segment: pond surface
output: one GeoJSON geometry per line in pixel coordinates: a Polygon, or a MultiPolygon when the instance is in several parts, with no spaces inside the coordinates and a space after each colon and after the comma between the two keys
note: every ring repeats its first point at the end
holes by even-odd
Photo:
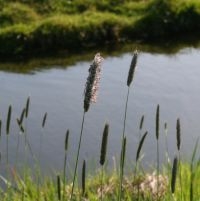
{"type": "MultiPolygon", "coordinates": [[[[157,104],[160,104],[160,110],[161,114],[160,119],[160,141],[161,161],[165,161],[166,143],[164,128],[165,121],[168,126],[168,130],[167,143],[170,157],[173,158],[176,153],[176,120],[180,117],[181,125],[181,147],[183,158],[189,161],[196,141],[200,134],[200,122],[199,118],[200,112],[200,48],[183,48],[174,54],[156,53],[152,53],[141,51],[139,55],[137,68],[133,82],[131,86],[128,107],[126,127],[127,145],[127,167],[132,168],[131,160],[135,160],[135,156],[138,144],[139,135],[147,130],[148,134],[142,152],[144,153],[143,162],[146,166],[155,166],[156,156],[155,123],[155,116],[157,104]],[[139,133],[139,123],[142,115],[145,115],[143,130],[139,133]]],[[[9,140],[9,164],[16,165],[17,142],[19,130],[15,119],[19,117],[22,109],[25,105],[27,97],[30,96],[31,101],[29,116],[25,124],[27,135],[33,152],[37,157],[39,153],[40,136],[43,135],[42,152],[42,160],[41,164],[42,168],[45,173],[61,169],[63,165],[64,149],[64,142],[66,130],[70,130],[68,158],[69,167],[72,168],[74,163],[80,131],[83,112],[83,93],[89,67],[92,60],[92,54],[89,61],[77,62],[73,65],[60,66],[58,65],[44,66],[44,68],[36,68],[28,73],[12,72],[0,71],[0,115],[3,122],[1,147],[2,157],[1,164],[5,165],[6,161],[6,143],[5,135],[7,110],[10,103],[13,107],[13,111],[11,125],[11,130],[9,140]],[[48,114],[45,129],[41,127],[43,115],[46,111],[48,114]]],[[[88,113],[86,113],[81,150],[80,162],[86,159],[89,165],[90,169],[98,165],[101,140],[103,130],[105,122],[110,123],[110,128],[108,148],[108,165],[112,168],[115,163],[112,157],[119,158],[125,105],[127,90],[126,81],[130,63],[132,58],[132,52],[127,52],[116,56],[107,56],[104,61],[102,67],[103,67],[98,99],[97,103],[91,105],[88,113]]],[[[24,154],[24,139],[20,134],[19,163],[23,164],[24,154]]],[[[33,159],[28,150],[29,163],[33,164],[33,159]]]]}

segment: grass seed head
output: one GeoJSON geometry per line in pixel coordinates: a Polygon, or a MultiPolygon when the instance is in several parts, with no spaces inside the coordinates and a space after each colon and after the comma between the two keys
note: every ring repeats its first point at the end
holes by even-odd
{"type": "Polygon", "coordinates": [[[138,51],[136,50],[135,49],[133,56],[129,70],[127,81],[127,86],[129,87],[133,79],[136,66],[137,62],[138,55],[138,51]]]}
{"type": "Polygon", "coordinates": [[[66,152],[68,148],[68,144],[69,134],[69,128],[66,133],[65,140],[65,150],[66,152]]]}
{"type": "Polygon", "coordinates": [[[173,163],[172,171],[171,184],[171,191],[173,195],[175,191],[176,178],[177,174],[177,167],[178,161],[177,157],[175,157],[173,163]]]}
{"type": "Polygon", "coordinates": [[[89,74],[87,79],[85,88],[84,93],[84,110],[86,113],[89,109],[90,103],[95,103],[97,100],[97,95],[99,87],[100,76],[101,70],[101,64],[103,60],[103,57],[101,57],[100,53],[97,53],[94,58],[93,62],[89,69],[89,74]]]}
{"type": "Polygon", "coordinates": [[[102,139],[101,149],[100,162],[101,165],[104,165],[106,156],[107,146],[107,142],[109,130],[109,126],[106,122],[106,124],[104,128],[102,139]]]}
{"type": "Polygon", "coordinates": [[[6,134],[9,135],[10,129],[11,115],[12,111],[12,107],[10,104],[8,111],[7,117],[6,130],[6,134]]]}
{"type": "Polygon", "coordinates": [[[180,150],[181,140],[181,130],[180,123],[180,119],[177,119],[176,129],[177,139],[177,149],[180,150]]]}
{"type": "Polygon", "coordinates": [[[160,112],[160,108],[158,103],[156,113],[156,137],[157,141],[159,137],[159,126],[160,112]]]}

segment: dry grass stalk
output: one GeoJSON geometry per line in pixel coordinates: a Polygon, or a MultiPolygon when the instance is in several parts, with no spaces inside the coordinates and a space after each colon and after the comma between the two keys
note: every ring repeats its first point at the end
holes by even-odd
{"type": "Polygon", "coordinates": [[[147,174],[143,180],[139,185],[140,193],[142,196],[143,197],[148,196],[152,197],[153,200],[157,200],[156,199],[158,195],[159,199],[163,197],[166,193],[167,192],[168,180],[166,176],[160,175],[159,175],[157,180],[157,176],[154,172],[153,174],[147,174]],[[159,183],[159,188],[157,188],[157,184],[159,183]]]}

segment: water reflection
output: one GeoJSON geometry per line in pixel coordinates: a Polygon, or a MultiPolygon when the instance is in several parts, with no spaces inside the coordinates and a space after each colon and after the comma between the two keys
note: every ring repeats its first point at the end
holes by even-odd
{"type": "Polygon", "coordinates": [[[66,68],[70,66],[74,65],[79,62],[86,61],[90,61],[93,57],[96,52],[100,51],[104,56],[104,58],[109,57],[115,56],[119,56],[122,54],[132,52],[136,47],[139,51],[154,54],[160,54],[171,55],[173,56],[183,49],[186,48],[196,48],[200,47],[200,43],[199,39],[190,37],[186,40],[182,41],[175,40],[171,41],[164,41],[157,43],[150,43],[148,44],[140,42],[126,44],[110,45],[103,48],[99,48],[99,50],[81,51],[76,54],[72,54],[64,51],[60,53],[55,55],[51,55],[51,57],[44,57],[40,58],[40,57],[33,58],[17,59],[11,62],[10,63],[10,58],[6,58],[4,62],[0,60],[0,70],[2,71],[27,74],[25,73],[31,74],[35,72],[35,71],[39,71],[44,69],[59,68],[66,68]]]}

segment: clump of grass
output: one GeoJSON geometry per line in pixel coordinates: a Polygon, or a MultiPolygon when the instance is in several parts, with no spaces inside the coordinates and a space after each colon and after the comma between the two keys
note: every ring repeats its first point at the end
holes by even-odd
{"type": "Polygon", "coordinates": [[[34,11],[34,9],[27,5],[17,2],[11,2],[13,3],[9,3],[4,6],[0,13],[0,23],[1,27],[3,26],[7,26],[15,24],[19,24],[21,23],[28,24],[39,19],[39,15],[34,11]]]}

